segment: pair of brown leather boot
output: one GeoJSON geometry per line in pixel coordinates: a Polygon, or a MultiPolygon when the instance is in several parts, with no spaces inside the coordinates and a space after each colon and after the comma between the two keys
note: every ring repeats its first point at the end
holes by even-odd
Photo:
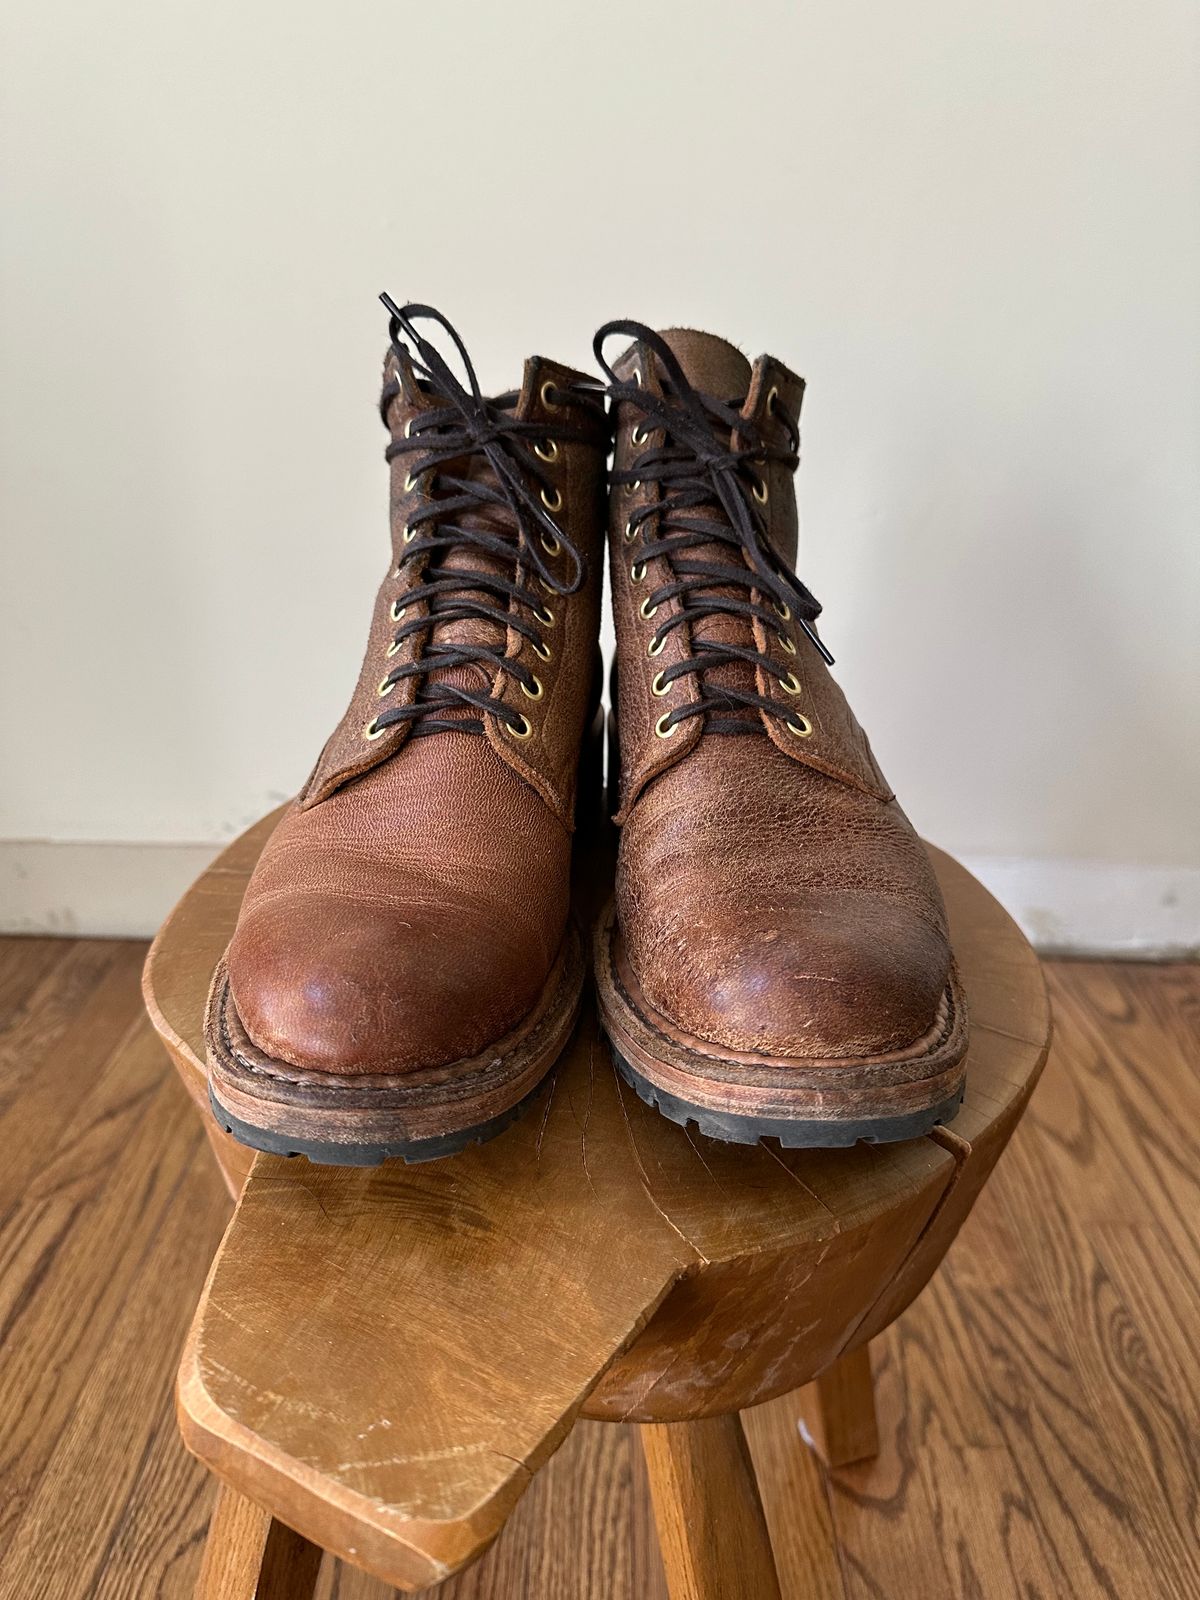
{"type": "Polygon", "coordinates": [[[710,334],[610,323],[595,339],[608,388],[542,357],[527,360],[520,390],[485,399],[459,335],[433,309],[384,300],[392,314],[381,409],[390,440],[392,563],[377,597],[365,661],[349,708],[256,866],[230,947],[214,978],[206,1022],[212,1103],[220,1123],[248,1145],[343,1164],[437,1157],[492,1136],[517,1116],[555,1062],[573,1028],[585,979],[585,953],[569,907],[573,829],[599,798],[603,723],[599,640],[602,548],[607,534],[617,638],[614,710],[619,738],[619,853],[615,900],[596,931],[595,972],[600,1010],[621,1073],[668,1116],[724,1140],[822,1146],[911,1137],[952,1116],[961,1098],[967,1028],[939,891],[922,848],[830,673],[814,598],[793,574],[798,526],[793,489],[803,382],[770,356],[753,363],[710,334]],[[603,350],[616,334],[633,341],[611,368],[603,350]]]}

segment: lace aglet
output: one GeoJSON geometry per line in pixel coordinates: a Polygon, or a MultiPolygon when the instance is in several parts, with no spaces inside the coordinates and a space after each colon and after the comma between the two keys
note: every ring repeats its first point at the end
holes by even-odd
{"type": "Polygon", "coordinates": [[[799,619],[800,626],[809,639],[818,651],[827,665],[831,666],[835,664],[835,659],[815,632],[804,619],[799,619]]]}
{"type": "Polygon", "coordinates": [[[400,319],[401,315],[401,310],[387,292],[382,292],[378,297],[385,308],[393,318],[400,319]]]}

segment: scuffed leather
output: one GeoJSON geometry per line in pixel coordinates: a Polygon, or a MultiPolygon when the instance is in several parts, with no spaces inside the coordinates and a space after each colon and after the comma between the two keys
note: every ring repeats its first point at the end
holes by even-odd
{"type": "MultiPolygon", "coordinates": [[[[546,597],[556,619],[544,634],[553,659],[529,661],[543,683],[542,697],[530,702],[508,678],[482,686],[506,697],[534,726],[528,740],[445,731],[414,737],[404,724],[369,742],[362,732],[381,706],[376,686],[405,655],[385,656],[396,628],[389,611],[419,581],[423,560],[395,576],[405,520],[419,499],[401,459],[393,465],[391,504],[393,559],[376,601],[364,665],[351,703],[300,796],[273,834],[250,880],[227,957],[230,989],[240,1021],[254,1044],[273,1058],[304,1070],[345,1074],[394,1073],[449,1064],[475,1055],[518,1025],[536,1005],[562,945],[568,910],[571,839],[582,734],[598,697],[597,667],[607,429],[600,400],[589,403],[595,439],[561,444],[553,478],[565,501],[558,519],[587,558],[588,580],[575,595],[546,597]]],[[[517,413],[542,420],[551,439],[558,412],[541,395],[544,383],[575,384],[580,375],[538,357],[527,362],[517,413]]],[[[384,379],[398,373],[404,390],[388,409],[393,430],[427,403],[407,367],[390,357],[384,379]]],[[[411,700],[414,680],[402,680],[385,704],[411,700]]],[[[510,655],[530,645],[509,627],[506,648],[510,655]]],[[[573,407],[568,418],[577,428],[588,413],[573,407]]]]}
{"type": "Polygon", "coordinates": [[[859,1057],[905,1046],[925,1033],[935,1016],[950,967],[943,905],[919,840],[899,807],[791,761],[757,736],[706,735],[690,757],[656,779],[633,808],[622,831],[617,878],[618,916],[628,958],[650,1003],[686,1033],[738,1050],[796,1058],[859,1057]]]}
{"type": "MultiPolygon", "coordinates": [[[[799,1059],[858,1058],[908,1046],[931,1028],[948,981],[951,961],[943,903],[925,852],[880,771],[864,734],[822,658],[794,622],[781,619],[777,634],[753,623],[755,644],[779,664],[777,674],[737,663],[759,692],[809,719],[812,736],[798,739],[766,712],[746,711],[756,731],[733,735],[707,732],[691,718],[668,740],[655,737],[654,723],[665,711],[694,697],[693,682],[677,678],[663,698],[650,693],[656,671],[689,655],[688,629],[674,629],[660,657],[646,655],[657,621],[638,615],[640,601],[669,574],[664,560],[637,585],[629,573],[635,551],[621,537],[630,503],[655,492],[645,485],[635,494],[614,490],[609,529],[617,650],[621,838],[617,882],[618,919],[627,957],[648,1000],[671,1026],[719,1047],[799,1059]],[[786,694],[779,681],[792,673],[801,692],[786,694]]],[[[767,405],[771,394],[795,418],[803,395],[803,381],[770,356],[751,363],[725,341],[686,329],[663,334],[694,385],[727,399],[745,394],[743,411],[767,430],[781,427],[767,405]]],[[[775,464],[768,479],[768,536],[788,566],[795,563],[797,519],[792,474],[775,464]]],[[[616,461],[624,469],[636,453],[629,439],[639,414],[628,404],[617,418],[616,461]]],[[[644,385],[658,383],[648,352],[635,344],[616,367],[623,377],[636,363],[644,385]]],[[[720,638],[720,627],[742,628],[749,644],[749,622],[704,621],[704,635],[720,638]]]]}
{"type": "Polygon", "coordinates": [[[515,1025],[535,1004],[561,943],[567,916],[570,834],[541,798],[475,735],[446,732],[410,740],[399,754],[313,808],[292,807],[272,834],[248,885],[228,958],[231,991],[240,1019],[254,1043],[273,1057],[297,1067],[341,1073],[400,1072],[472,1056],[515,1025]]]}

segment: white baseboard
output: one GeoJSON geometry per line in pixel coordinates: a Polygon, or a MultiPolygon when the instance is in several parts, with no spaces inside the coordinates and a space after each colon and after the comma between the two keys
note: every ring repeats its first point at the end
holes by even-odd
{"type": "Polygon", "coordinates": [[[140,938],[151,937],[180,896],[223,846],[215,843],[181,844],[107,841],[87,842],[0,840],[0,933],[140,938]]]}
{"type": "Polygon", "coordinates": [[[1187,959],[1200,955],[1200,867],[1164,867],[1059,858],[1036,858],[965,855],[961,861],[1008,910],[1037,949],[1045,955],[1100,956],[1140,959],[1187,959]]]}
{"type": "MultiPolygon", "coordinates": [[[[1144,866],[1052,858],[965,856],[965,864],[1010,911],[1038,949],[1047,954],[1095,955],[1145,959],[1195,956],[1200,950],[1200,868],[1144,866]]],[[[211,843],[64,842],[0,840],[0,934],[150,937],[180,895],[222,847],[211,843]]]]}

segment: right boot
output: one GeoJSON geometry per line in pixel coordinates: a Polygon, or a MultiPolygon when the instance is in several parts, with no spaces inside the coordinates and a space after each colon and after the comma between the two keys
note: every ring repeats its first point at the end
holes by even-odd
{"type": "Polygon", "coordinates": [[[232,941],[214,976],[205,1022],[211,1102],[219,1125],[254,1148],[346,1165],[435,1158],[491,1137],[517,1116],[565,1046],[576,1017],[585,971],[580,939],[568,911],[575,809],[598,803],[598,758],[592,783],[579,783],[581,747],[601,740],[599,621],[607,432],[602,395],[582,375],[538,357],[527,360],[520,390],[485,400],[459,335],[428,306],[397,307],[384,297],[392,319],[380,411],[390,432],[392,560],[376,601],[364,665],[352,701],[302,791],[277,825],[250,879],[232,941]],[[416,324],[433,322],[448,335],[465,369],[465,386],[416,324]]]}

